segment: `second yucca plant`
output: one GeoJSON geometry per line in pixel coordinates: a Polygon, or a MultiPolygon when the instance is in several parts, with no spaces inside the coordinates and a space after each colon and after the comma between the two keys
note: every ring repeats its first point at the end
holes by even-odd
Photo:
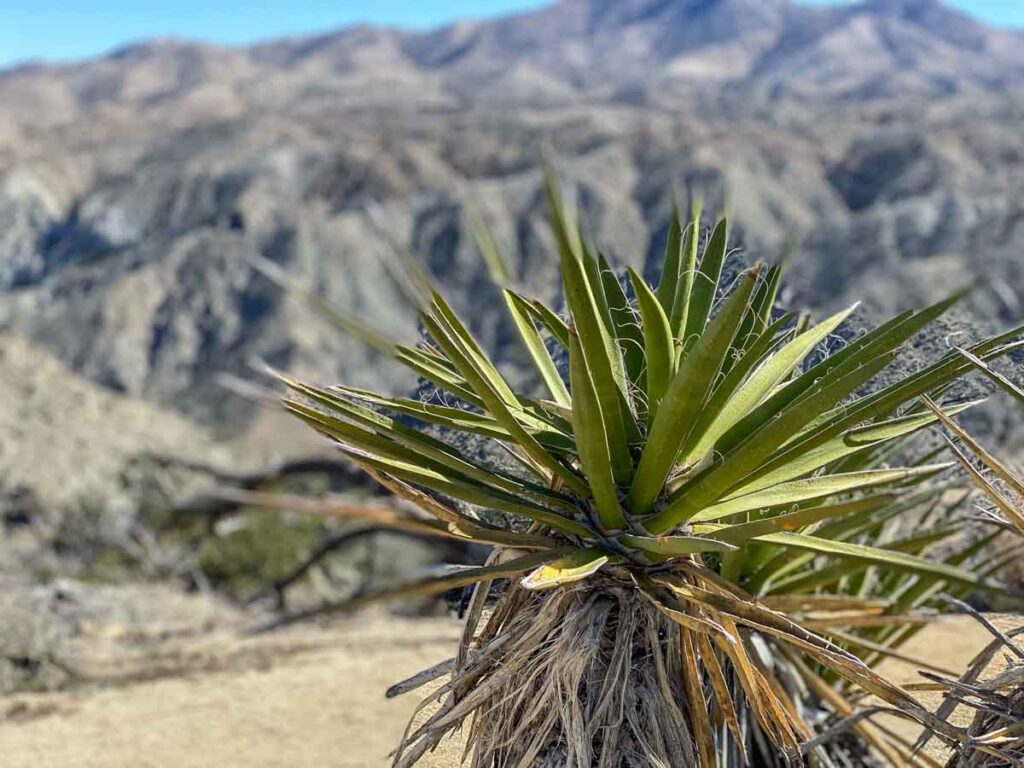
{"type": "MultiPolygon", "coordinates": [[[[938,400],[970,363],[953,354],[883,387],[869,387],[905,344],[957,300],[902,314],[824,357],[820,350],[852,310],[812,324],[775,308],[782,269],[756,267],[741,274],[729,290],[722,284],[728,225],[719,221],[702,249],[698,215],[686,228],[673,216],[660,283],[653,289],[634,271],[622,282],[582,235],[556,184],[548,180],[552,225],[564,286],[565,316],[505,288],[504,305],[547,392],[537,399],[514,390],[438,291],[423,293],[421,345],[395,347],[395,356],[445,395],[431,402],[387,397],[352,388],[313,386],[289,379],[288,409],[334,441],[350,458],[432,519],[396,516],[393,525],[494,545],[489,562],[391,589],[360,601],[433,593],[476,584],[457,657],[399,687],[405,691],[445,676],[446,682],[427,700],[437,705],[402,739],[394,764],[410,765],[466,724],[473,766],[726,766],[790,764],[826,755],[819,716],[852,716],[854,691],[866,691],[953,741],[963,738],[854,654],[893,655],[927,599],[941,588],[964,591],[997,587],[968,566],[969,550],[939,562],[921,553],[954,532],[941,524],[909,537],[894,534],[893,521],[924,507],[931,518],[949,495],[939,479],[947,466],[918,462],[888,467],[896,445],[939,418],[918,403],[926,393],[938,400]],[[494,445],[496,450],[468,450],[466,436],[494,445]]],[[[858,719],[851,726],[878,752],[895,762],[909,759],[908,744],[858,719]]],[[[1017,347],[1010,333],[974,346],[973,355],[990,360],[1017,347]]],[[[476,227],[495,280],[508,283],[506,271],[488,233],[476,227]]]]}

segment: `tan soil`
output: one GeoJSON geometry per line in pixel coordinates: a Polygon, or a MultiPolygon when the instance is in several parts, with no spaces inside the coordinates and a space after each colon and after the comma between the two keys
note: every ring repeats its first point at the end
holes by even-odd
{"type": "MultiPolygon", "coordinates": [[[[970,617],[954,617],[942,620],[924,629],[901,649],[902,652],[948,670],[951,676],[959,676],[980,652],[995,639],[970,617]]],[[[879,665],[878,671],[898,684],[907,685],[926,682],[919,674],[919,667],[905,662],[888,660],[879,665]]],[[[912,741],[916,741],[921,730],[915,723],[887,716],[880,721],[912,741]]],[[[1008,631],[1021,626],[1024,621],[1021,616],[989,615],[989,619],[999,630],[1008,631]]],[[[941,702],[941,694],[936,692],[924,692],[915,695],[929,710],[934,711],[941,702]]],[[[955,725],[966,726],[971,722],[973,712],[961,705],[950,718],[955,725]]],[[[933,739],[926,751],[933,757],[944,761],[948,753],[938,740],[933,739]]],[[[985,676],[992,677],[1005,668],[1005,654],[1000,652],[985,676]]]]}
{"type": "MultiPolygon", "coordinates": [[[[4,768],[370,768],[388,765],[387,757],[417,702],[416,695],[388,702],[383,695],[389,685],[451,655],[460,628],[450,619],[408,619],[369,614],[329,629],[301,628],[266,637],[240,640],[236,634],[217,634],[175,654],[179,662],[151,679],[135,674],[111,675],[107,686],[86,685],[72,692],[25,695],[0,700],[0,754],[4,768]]],[[[989,641],[986,632],[969,620],[949,619],[925,631],[906,648],[935,663],[960,669],[989,641]]],[[[459,751],[451,747],[425,763],[430,768],[458,766],[459,751]]],[[[907,683],[917,679],[913,665],[891,664],[888,671],[907,683]]]]}

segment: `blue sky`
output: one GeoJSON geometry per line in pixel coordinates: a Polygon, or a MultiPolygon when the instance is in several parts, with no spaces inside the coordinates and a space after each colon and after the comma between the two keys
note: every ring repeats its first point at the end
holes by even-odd
{"type": "MultiPolygon", "coordinates": [[[[425,28],[459,18],[492,16],[543,5],[549,0],[337,0],[250,0],[244,3],[215,0],[1,0],[0,5],[0,67],[27,60],[71,60],[97,55],[126,43],[152,37],[184,37],[235,45],[278,36],[321,31],[361,21],[425,28]]],[[[1024,0],[948,0],[952,4],[997,23],[1024,27],[1024,0]]],[[[835,0],[812,0],[827,3],[835,0]]]]}

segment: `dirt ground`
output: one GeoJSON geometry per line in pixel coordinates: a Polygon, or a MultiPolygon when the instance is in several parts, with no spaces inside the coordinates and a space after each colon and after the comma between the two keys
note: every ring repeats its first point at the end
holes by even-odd
{"type": "MultiPolygon", "coordinates": [[[[0,699],[0,761],[4,768],[374,768],[388,765],[387,757],[417,702],[416,695],[388,702],[383,691],[391,684],[450,656],[459,633],[458,623],[446,618],[417,619],[368,614],[329,628],[298,628],[274,635],[240,640],[237,634],[224,632],[192,641],[179,641],[164,651],[163,665],[135,667],[65,692],[22,695],[0,699]]],[[[987,633],[968,619],[947,619],[918,636],[906,650],[952,668],[962,668],[989,640],[987,633]]],[[[459,752],[453,746],[427,763],[430,768],[458,766],[459,752]]],[[[917,678],[914,666],[890,663],[888,671],[906,683],[917,678]]],[[[131,659],[131,652],[116,642],[108,647],[131,659]]]]}

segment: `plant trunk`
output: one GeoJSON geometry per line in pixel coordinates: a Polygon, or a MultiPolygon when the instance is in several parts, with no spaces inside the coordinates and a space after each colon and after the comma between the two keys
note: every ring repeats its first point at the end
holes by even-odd
{"type": "MultiPolygon", "coordinates": [[[[396,753],[395,766],[412,766],[443,739],[466,723],[471,768],[672,768],[704,765],[694,735],[693,718],[709,718],[714,727],[715,768],[779,768],[789,764],[761,731],[731,672],[726,673],[743,740],[743,748],[724,724],[705,672],[699,681],[703,702],[688,699],[679,625],[660,612],[632,586],[609,581],[603,589],[566,587],[538,594],[515,587],[504,593],[476,638],[464,664],[453,672],[451,682],[432,697],[442,701],[436,713],[408,736],[396,753]]],[[[835,766],[863,766],[873,764],[859,744],[850,739],[829,753],[835,766]]],[[[793,690],[790,697],[806,708],[805,693],[793,690]]],[[[817,707],[812,717],[822,721],[827,715],[817,707]]]]}

